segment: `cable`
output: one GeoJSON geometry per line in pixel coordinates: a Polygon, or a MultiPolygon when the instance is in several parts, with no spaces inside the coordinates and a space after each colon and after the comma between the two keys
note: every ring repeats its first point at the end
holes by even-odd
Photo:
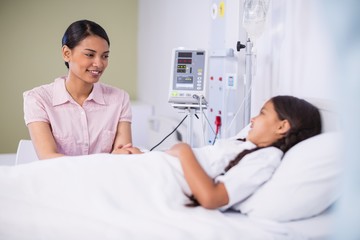
{"type": "Polygon", "coordinates": [[[212,142],[212,145],[214,145],[217,138],[217,134],[218,136],[217,132],[214,136],[214,138],[212,142]]]}
{"type": "Polygon", "coordinates": [[[215,134],[215,131],[209,121],[205,113],[203,111],[203,114],[207,122],[210,127],[210,129],[211,129],[213,134],[215,134]]]}
{"type": "Polygon", "coordinates": [[[183,122],[187,117],[189,115],[186,115],[181,121],[173,130],[172,132],[171,132],[157,144],[153,147],[149,150],[151,151],[157,147],[167,139],[170,135],[174,133],[183,122]]]}
{"type": "Polygon", "coordinates": [[[198,101],[200,113],[201,113],[201,120],[200,118],[201,123],[203,139],[203,143],[205,146],[206,142],[205,132],[204,117],[210,127],[213,133],[215,134],[215,132],[210,123],[204,111],[203,105],[207,105],[207,102],[204,96],[202,95],[200,95],[194,94],[193,97],[194,98],[198,101]]]}
{"type": "MultiPolygon", "coordinates": [[[[201,114],[201,119],[200,119],[202,131],[203,142],[204,146],[206,141],[205,138],[205,129],[203,115],[205,114],[201,114]]],[[[202,100],[205,100],[205,98],[202,94],[200,97],[199,103],[200,107],[200,113],[203,113],[203,109],[202,104],[203,104],[202,100]]]]}
{"type": "Polygon", "coordinates": [[[237,116],[242,108],[244,107],[244,104],[247,98],[251,97],[249,93],[250,93],[252,89],[252,85],[251,85],[247,92],[246,92],[242,102],[241,103],[238,109],[230,123],[226,130],[226,132],[227,134],[237,116]]]}

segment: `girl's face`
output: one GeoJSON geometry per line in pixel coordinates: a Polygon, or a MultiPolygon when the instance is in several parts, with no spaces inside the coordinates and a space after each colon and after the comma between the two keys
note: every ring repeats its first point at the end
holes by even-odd
{"type": "Polygon", "coordinates": [[[109,50],[109,46],[106,40],[100,37],[96,36],[89,36],[84,39],[74,48],[70,50],[67,46],[63,46],[63,59],[69,63],[69,78],[73,80],[79,80],[91,84],[98,82],[101,76],[105,70],[108,64],[109,50]]]}
{"type": "Polygon", "coordinates": [[[283,137],[290,128],[290,123],[286,120],[280,120],[275,110],[272,102],[268,100],[262,108],[259,114],[255,117],[251,119],[251,128],[248,134],[247,139],[259,147],[264,147],[269,146],[275,142],[279,139],[283,137]]]}

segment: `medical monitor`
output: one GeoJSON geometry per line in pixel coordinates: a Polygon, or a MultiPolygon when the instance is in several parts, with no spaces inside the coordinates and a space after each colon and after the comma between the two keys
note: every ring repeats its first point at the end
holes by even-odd
{"type": "Polygon", "coordinates": [[[171,103],[179,105],[184,104],[193,104],[195,105],[200,103],[199,98],[203,99],[202,100],[202,104],[205,104],[206,100],[206,73],[207,55],[205,50],[179,49],[174,49],[172,56],[172,63],[170,80],[169,101],[171,103]]]}

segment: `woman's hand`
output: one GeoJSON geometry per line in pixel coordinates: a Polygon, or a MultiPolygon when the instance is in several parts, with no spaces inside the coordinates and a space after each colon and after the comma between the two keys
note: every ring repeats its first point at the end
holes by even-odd
{"type": "Polygon", "coordinates": [[[139,148],[135,147],[134,148],[130,142],[129,144],[123,145],[125,146],[120,145],[114,148],[114,151],[113,149],[112,154],[139,154],[143,153],[139,148]]]}

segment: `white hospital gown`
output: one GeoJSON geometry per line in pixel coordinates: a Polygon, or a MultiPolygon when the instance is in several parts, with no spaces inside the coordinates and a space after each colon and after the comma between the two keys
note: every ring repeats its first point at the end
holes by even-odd
{"type": "Polygon", "coordinates": [[[269,147],[258,150],[246,155],[238,164],[225,173],[224,170],[228,163],[236,157],[241,151],[248,149],[254,149],[256,146],[252,143],[248,141],[230,140],[218,140],[214,146],[207,146],[200,148],[195,148],[194,153],[200,163],[210,177],[215,178],[215,182],[220,182],[224,183],[226,189],[229,197],[229,203],[219,209],[225,210],[230,208],[236,210],[241,211],[241,206],[242,202],[255,192],[260,186],[269,180],[276,169],[280,164],[283,152],[277,148],[273,147],[269,147]]]}

